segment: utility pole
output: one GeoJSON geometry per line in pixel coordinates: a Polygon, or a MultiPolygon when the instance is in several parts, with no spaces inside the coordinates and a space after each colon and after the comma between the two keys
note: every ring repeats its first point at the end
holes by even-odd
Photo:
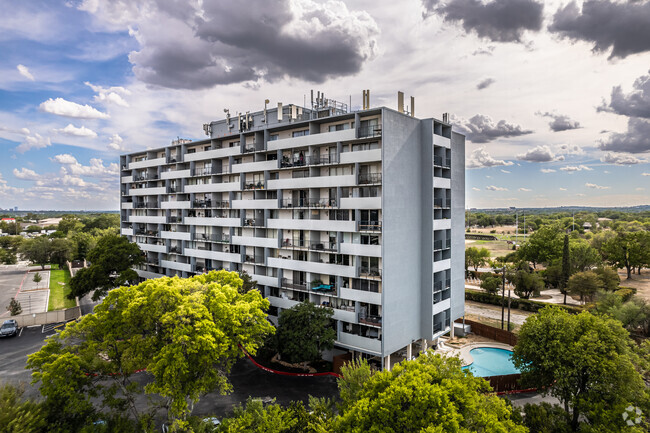
{"type": "Polygon", "coordinates": [[[505,264],[502,269],[502,288],[503,286],[502,293],[502,312],[501,323],[501,327],[502,331],[504,329],[505,309],[505,289],[506,291],[505,282],[506,284],[505,274],[506,266],[505,268],[505,264]]]}
{"type": "Polygon", "coordinates": [[[516,210],[516,228],[515,241],[515,245],[517,245],[518,241],[518,214],[516,210]]]}
{"type": "Polygon", "coordinates": [[[510,331],[510,327],[511,309],[511,291],[509,288],[508,293],[508,313],[507,326],[507,330],[510,331]]]}

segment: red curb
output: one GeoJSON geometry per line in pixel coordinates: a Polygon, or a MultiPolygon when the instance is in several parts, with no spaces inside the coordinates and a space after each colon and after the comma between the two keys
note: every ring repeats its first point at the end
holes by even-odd
{"type": "Polygon", "coordinates": [[[29,273],[29,271],[27,271],[24,276],[22,280],[19,288],[18,291],[14,297],[15,300],[18,294],[19,294],[22,289],[25,279],[29,273]]]}
{"type": "Polygon", "coordinates": [[[302,377],[312,377],[333,376],[339,378],[341,377],[341,375],[333,372],[311,373],[297,373],[285,372],[276,370],[263,366],[253,359],[251,355],[247,353],[243,347],[239,346],[242,351],[255,366],[269,373],[287,376],[302,377]]]}

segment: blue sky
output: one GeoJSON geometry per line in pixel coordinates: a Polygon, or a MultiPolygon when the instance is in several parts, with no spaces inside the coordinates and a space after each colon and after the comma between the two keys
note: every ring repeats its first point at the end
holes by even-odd
{"type": "Polygon", "coordinates": [[[248,2],[249,8],[234,8],[226,1],[136,0],[15,1],[0,0],[5,16],[0,24],[0,183],[0,208],[117,210],[118,157],[123,152],[165,145],[178,136],[195,139],[202,138],[202,123],[221,118],[225,107],[234,112],[262,109],[264,101],[300,104],[311,89],[324,91],[329,97],[361,106],[361,89],[371,88],[371,105],[395,107],[397,90],[416,97],[417,117],[438,117],[450,112],[457,129],[467,135],[467,207],[531,207],[573,205],[618,206],[650,204],[650,2],[498,0],[474,1],[406,0],[402,2],[287,0],[248,2]]]}

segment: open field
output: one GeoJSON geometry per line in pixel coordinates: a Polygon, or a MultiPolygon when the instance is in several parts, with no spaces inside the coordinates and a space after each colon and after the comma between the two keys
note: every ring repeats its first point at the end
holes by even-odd
{"type": "Polygon", "coordinates": [[[74,300],[67,299],[66,296],[70,291],[69,285],[70,277],[69,271],[66,269],[61,270],[54,270],[50,271],[50,296],[48,306],[48,311],[74,307],[76,304],[74,300]]]}
{"type": "Polygon", "coordinates": [[[492,258],[503,256],[513,251],[512,249],[512,245],[507,244],[505,240],[492,241],[476,240],[465,240],[465,246],[466,248],[470,247],[485,248],[489,250],[492,258]]]}

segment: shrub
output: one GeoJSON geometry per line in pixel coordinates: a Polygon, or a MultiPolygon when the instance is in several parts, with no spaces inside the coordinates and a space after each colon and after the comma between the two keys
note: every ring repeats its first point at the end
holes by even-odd
{"type": "Polygon", "coordinates": [[[10,316],[14,316],[18,315],[22,313],[22,308],[19,302],[15,299],[11,299],[9,306],[7,308],[8,311],[10,311],[10,316]]]}
{"type": "MultiPolygon", "coordinates": [[[[500,295],[496,295],[474,290],[466,289],[465,294],[465,299],[477,302],[493,305],[501,306],[502,298],[500,295]]],[[[511,301],[511,307],[517,309],[533,312],[537,312],[541,309],[549,305],[549,304],[533,300],[512,298],[511,301]]],[[[563,305],[558,305],[558,307],[562,308],[571,313],[579,313],[583,309],[577,306],[563,305]]]]}
{"type": "Polygon", "coordinates": [[[631,288],[627,287],[621,287],[621,288],[615,291],[614,293],[622,298],[623,302],[625,302],[629,301],[636,292],[636,289],[631,288]]]}

